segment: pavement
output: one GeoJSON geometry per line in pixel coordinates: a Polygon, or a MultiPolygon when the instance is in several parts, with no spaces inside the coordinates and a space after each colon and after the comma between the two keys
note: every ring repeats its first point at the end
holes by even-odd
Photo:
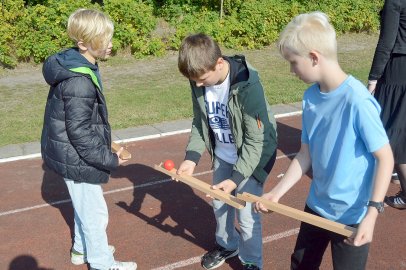
{"type": "MultiPolygon", "coordinates": [[[[112,130],[112,140],[118,143],[123,143],[149,139],[178,134],[190,132],[192,119],[185,119],[187,120],[172,121],[155,124],[117,130],[112,130]]],[[[36,158],[40,157],[40,142],[29,142],[31,143],[14,144],[0,147],[0,163],[8,162],[18,160],[36,158]]],[[[296,102],[298,103],[272,105],[271,108],[276,118],[292,115],[301,114],[301,102],[296,102]]]]}

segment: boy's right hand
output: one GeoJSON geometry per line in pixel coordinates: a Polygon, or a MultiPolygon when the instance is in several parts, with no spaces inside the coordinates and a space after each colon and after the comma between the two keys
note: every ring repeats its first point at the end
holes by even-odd
{"type": "Polygon", "coordinates": [[[176,172],[177,175],[185,174],[186,175],[192,176],[195,168],[196,167],[196,163],[192,161],[188,160],[184,160],[180,165],[177,171],[176,172]]]}
{"type": "Polygon", "coordinates": [[[118,157],[119,165],[121,165],[126,162],[129,160],[127,159],[128,160],[122,159],[120,158],[121,154],[124,150],[124,149],[122,146],[116,153],[116,154],[118,157]]]}

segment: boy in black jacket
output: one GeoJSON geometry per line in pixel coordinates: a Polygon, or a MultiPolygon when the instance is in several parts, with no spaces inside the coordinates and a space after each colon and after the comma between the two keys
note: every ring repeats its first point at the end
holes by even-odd
{"type": "Polygon", "coordinates": [[[115,261],[113,255],[114,247],[108,245],[106,230],[108,222],[108,209],[103,195],[102,184],[108,181],[110,172],[126,161],[119,158],[122,148],[116,154],[111,152],[111,130],[108,120],[108,114],[100,76],[96,59],[108,57],[111,52],[114,27],[110,19],[102,13],[95,10],[79,9],[69,16],[67,31],[76,46],[51,56],[45,62],[43,68],[43,75],[50,88],[46,105],[41,142],[41,151],[44,162],[51,169],[63,177],[68,188],[74,209],[75,233],[73,246],[71,252],[71,263],[78,265],[88,262],[91,269],[98,269],[135,270],[138,266],[133,262],[121,262],[115,261]]]}

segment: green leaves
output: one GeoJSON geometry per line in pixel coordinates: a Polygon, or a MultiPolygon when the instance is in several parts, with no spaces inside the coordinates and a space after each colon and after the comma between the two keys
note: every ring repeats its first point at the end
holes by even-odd
{"type": "Polygon", "coordinates": [[[214,37],[223,47],[237,50],[246,49],[257,49],[265,47],[276,41],[281,31],[292,18],[300,13],[319,10],[328,14],[337,33],[362,32],[376,32],[379,28],[379,17],[378,13],[383,4],[383,0],[224,0],[223,7],[223,16],[220,20],[220,0],[214,0],[106,0],[102,1],[80,0],[66,0],[28,1],[25,6],[23,0],[0,2],[0,65],[7,67],[14,67],[20,61],[41,63],[47,56],[72,45],[66,33],[66,25],[68,17],[73,11],[79,8],[95,8],[103,11],[109,15],[115,24],[115,33],[113,39],[114,51],[129,51],[137,58],[148,56],[161,56],[168,50],[177,50],[183,38],[190,33],[203,32],[214,37]],[[102,7],[94,2],[103,3],[102,7]]]}
{"type": "Polygon", "coordinates": [[[381,9],[382,1],[378,0],[326,0],[322,1],[314,0],[250,0],[240,1],[224,0],[224,15],[221,21],[216,5],[209,5],[201,7],[193,6],[193,1],[183,1],[179,0],[176,2],[185,2],[185,5],[178,5],[164,6],[165,11],[161,12],[176,30],[175,34],[169,39],[169,48],[177,49],[181,41],[187,34],[200,31],[212,36],[224,47],[232,49],[259,49],[274,43],[285,26],[293,17],[301,13],[319,10],[328,14],[338,33],[361,32],[376,32],[379,28],[379,19],[377,10],[381,9]]]}

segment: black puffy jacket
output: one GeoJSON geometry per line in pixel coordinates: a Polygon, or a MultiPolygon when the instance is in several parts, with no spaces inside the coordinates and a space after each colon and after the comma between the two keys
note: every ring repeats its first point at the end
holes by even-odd
{"type": "Polygon", "coordinates": [[[111,152],[111,130],[108,120],[108,116],[105,98],[101,90],[101,83],[97,65],[90,64],[76,49],[73,48],[51,56],[44,62],[43,75],[50,88],[45,110],[44,123],[41,140],[41,152],[43,160],[48,167],[65,178],[80,182],[95,183],[104,183],[108,181],[110,172],[118,167],[118,156],[111,152]],[[75,68],[75,72],[70,70],[75,68]]]}

